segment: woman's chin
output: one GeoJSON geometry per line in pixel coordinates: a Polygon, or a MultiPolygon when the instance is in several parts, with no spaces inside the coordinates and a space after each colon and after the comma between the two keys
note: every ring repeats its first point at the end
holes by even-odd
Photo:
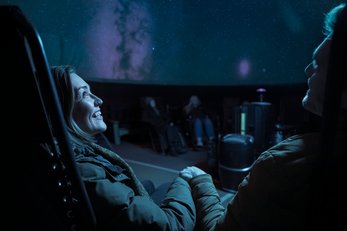
{"type": "Polygon", "coordinates": [[[94,135],[95,134],[101,133],[106,131],[107,127],[107,125],[103,122],[102,122],[98,123],[98,124],[94,126],[93,131],[94,135]]]}
{"type": "Polygon", "coordinates": [[[105,132],[107,130],[107,126],[104,122],[102,126],[100,126],[100,128],[101,132],[105,132]]]}

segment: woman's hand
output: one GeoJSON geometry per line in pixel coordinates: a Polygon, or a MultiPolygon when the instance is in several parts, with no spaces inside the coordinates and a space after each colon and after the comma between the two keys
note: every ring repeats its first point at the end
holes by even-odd
{"type": "Polygon", "coordinates": [[[190,166],[185,168],[179,172],[179,176],[186,180],[187,181],[188,181],[192,178],[196,176],[202,175],[204,174],[208,174],[199,168],[194,166],[190,166]]]}

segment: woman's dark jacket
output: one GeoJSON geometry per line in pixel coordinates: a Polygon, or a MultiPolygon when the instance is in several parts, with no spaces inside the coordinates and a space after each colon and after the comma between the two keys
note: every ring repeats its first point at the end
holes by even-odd
{"type": "Polygon", "coordinates": [[[153,201],[137,178],[129,165],[119,156],[115,153],[98,145],[93,144],[93,150],[85,149],[75,149],[77,166],[79,170],[96,214],[98,225],[103,230],[116,230],[120,228],[127,230],[193,230],[196,216],[195,206],[191,194],[191,190],[189,185],[186,181],[179,177],[174,180],[165,198],[159,206],[153,201]]]}

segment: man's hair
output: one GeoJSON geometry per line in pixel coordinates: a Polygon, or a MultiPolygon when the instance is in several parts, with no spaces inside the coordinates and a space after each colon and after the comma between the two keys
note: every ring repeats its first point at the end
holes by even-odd
{"type": "Polygon", "coordinates": [[[343,9],[346,5],[346,3],[341,3],[329,11],[325,16],[325,18],[323,30],[323,34],[327,36],[332,34],[331,33],[333,32],[336,22],[337,18],[340,14],[343,9]]]}

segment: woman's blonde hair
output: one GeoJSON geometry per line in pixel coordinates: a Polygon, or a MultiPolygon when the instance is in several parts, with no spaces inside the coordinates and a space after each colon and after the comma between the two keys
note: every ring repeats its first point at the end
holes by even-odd
{"type": "Polygon", "coordinates": [[[57,90],[59,99],[62,107],[65,123],[66,123],[68,132],[71,138],[73,143],[80,146],[87,145],[89,146],[90,142],[96,142],[95,138],[91,135],[85,132],[78,126],[73,117],[73,110],[76,99],[76,95],[72,86],[71,78],[71,74],[76,73],[75,68],[71,66],[67,65],[63,65],[59,66],[51,66],[51,73],[56,85],[57,90]]]}

